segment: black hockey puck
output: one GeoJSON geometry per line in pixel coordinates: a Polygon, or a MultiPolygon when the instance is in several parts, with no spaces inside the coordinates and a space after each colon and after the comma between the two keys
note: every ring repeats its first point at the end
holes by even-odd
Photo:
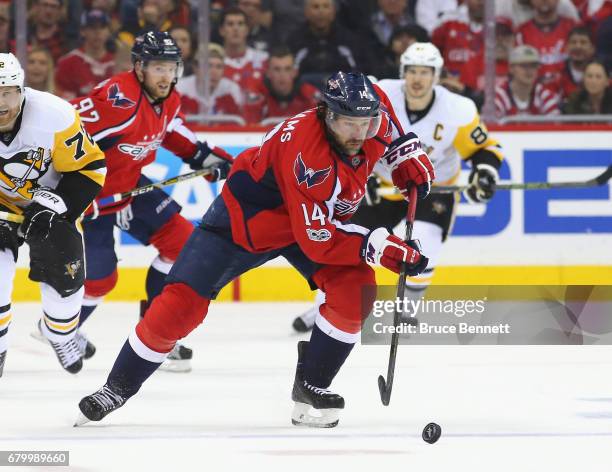
{"type": "Polygon", "coordinates": [[[437,424],[432,422],[432,423],[427,424],[423,430],[422,434],[422,438],[426,443],[432,444],[436,442],[440,438],[441,434],[441,427],[437,424]]]}

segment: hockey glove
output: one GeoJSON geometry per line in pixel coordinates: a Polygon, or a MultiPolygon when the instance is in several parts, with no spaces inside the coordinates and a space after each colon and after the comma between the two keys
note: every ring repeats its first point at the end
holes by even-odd
{"type": "Polygon", "coordinates": [[[472,170],[468,178],[469,186],[463,193],[466,199],[471,203],[484,203],[489,201],[495,193],[496,186],[498,179],[498,172],[494,167],[488,164],[477,164],[472,170]]]}
{"type": "Polygon", "coordinates": [[[32,201],[24,211],[24,220],[21,224],[19,231],[29,245],[32,240],[44,241],[49,235],[51,229],[67,211],[67,207],[62,197],[51,189],[43,187],[41,187],[33,192],[32,201]]]}
{"type": "Polygon", "coordinates": [[[378,193],[378,189],[380,188],[380,180],[377,176],[373,174],[369,178],[366,184],[365,202],[367,206],[374,206],[380,203],[381,199],[378,193]]]}
{"type": "Polygon", "coordinates": [[[421,254],[416,242],[412,240],[407,243],[402,240],[398,237],[389,233],[387,229],[383,228],[377,228],[369,233],[362,248],[362,257],[367,264],[374,265],[379,264],[396,273],[400,273],[402,261],[406,263],[406,274],[410,276],[415,276],[421,273],[427,266],[428,262],[428,258],[421,254]]]}
{"type": "Polygon", "coordinates": [[[397,139],[391,143],[387,152],[383,155],[381,159],[391,170],[391,174],[393,183],[400,191],[406,200],[408,200],[408,189],[410,185],[416,185],[418,198],[423,199],[429,194],[431,188],[431,184],[435,177],[434,168],[428,156],[422,149],[421,144],[417,136],[410,131],[409,133],[397,139]]]}
{"type": "Polygon", "coordinates": [[[233,160],[232,156],[223,149],[215,146],[211,148],[207,142],[197,142],[198,149],[192,158],[184,160],[192,170],[208,169],[212,172],[204,178],[210,182],[215,182],[226,178],[229,172],[233,160]]]}

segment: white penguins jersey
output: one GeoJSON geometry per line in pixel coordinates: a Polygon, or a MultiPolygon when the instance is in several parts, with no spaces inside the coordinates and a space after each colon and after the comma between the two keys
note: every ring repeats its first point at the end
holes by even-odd
{"type": "Polygon", "coordinates": [[[21,209],[29,205],[32,198],[32,192],[39,187],[56,188],[63,172],[79,172],[101,186],[105,178],[104,154],[83,128],[78,114],[71,104],[49,93],[34,90],[27,87],[24,90],[25,99],[23,103],[21,115],[16,122],[16,132],[0,132],[0,207],[15,213],[21,213],[21,209]]]}
{"type": "MultiPolygon", "coordinates": [[[[436,177],[434,185],[449,185],[456,181],[461,169],[461,159],[467,160],[476,152],[482,149],[486,149],[492,152],[501,160],[503,157],[499,143],[489,135],[487,128],[481,121],[475,105],[472,100],[450,91],[439,85],[434,87],[435,96],[429,111],[418,121],[411,123],[405,106],[404,79],[385,79],[376,83],[387,95],[393,105],[398,119],[404,131],[411,131],[416,133],[434,166],[436,177]]],[[[390,184],[391,178],[388,170],[377,164],[375,171],[381,178],[384,184],[390,184]]],[[[394,196],[390,199],[402,199],[400,195],[394,196]]]]}

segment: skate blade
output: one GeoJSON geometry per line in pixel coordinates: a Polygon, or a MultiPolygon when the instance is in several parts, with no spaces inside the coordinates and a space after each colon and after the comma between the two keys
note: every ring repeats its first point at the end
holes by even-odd
{"type": "Polygon", "coordinates": [[[79,414],[73,426],[74,427],[78,427],[83,425],[91,421],[81,412],[79,412],[79,414]]]}
{"type": "Polygon", "coordinates": [[[340,409],[315,409],[304,403],[296,402],[292,414],[292,424],[296,426],[318,428],[331,428],[336,426],[339,422],[340,409]],[[320,416],[311,415],[311,411],[317,412],[320,416]]]}
{"type": "Polygon", "coordinates": [[[190,360],[184,360],[166,359],[159,368],[159,370],[168,372],[179,373],[186,373],[191,372],[192,368],[190,360]]]}

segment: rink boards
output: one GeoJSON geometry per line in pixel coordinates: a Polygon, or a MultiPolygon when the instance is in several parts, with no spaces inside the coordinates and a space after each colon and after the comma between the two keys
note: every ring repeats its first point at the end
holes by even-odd
{"type": "MultiPolygon", "coordinates": [[[[608,246],[612,229],[612,202],[609,184],[597,188],[498,192],[488,206],[460,203],[452,235],[445,245],[433,283],[461,284],[612,284],[612,252],[608,246]]],[[[612,128],[577,129],[565,127],[542,131],[499,130],[495,132],[505,151],[506,159],[500,173],[502,180],[522,181],[570,181],[591,179],[612,164],[612,128]]],[[[296,272],[283,261],[277,260],[246,275],[223,291],[221,299],[262,300],[303,300],[311,297],[307,286],[296,272]]],[[[153,249],[139,246],[128,235],[120,235],[117,249],[120,263],[120,283],[108,299],[130,300],[142,297],[146,267],[155,255],[153,249]]],[[[183,206],[183,215],[197,222],[220,189],[198,178],[170,188],[168,193],[183,206]]],[[[225,148],[235,155],[247,147],[260,144],[262,131],[247,132],[199,132],[200,137],[225,148]]],[[[157,180],[190,170],[166,150],[160,150],[157,162],[147,167],[146,174],[157,180]]],[[[15,288],[15,300],[37,299],[37,291],[27,279],[25,250],[21,252],[15,288]]],[[[393,283],[394,275],[382,270],[378,272],[379,282],[393,283]]],[[[462,176],[462,182],[467,178],[467,167],[462,176]]]]}

